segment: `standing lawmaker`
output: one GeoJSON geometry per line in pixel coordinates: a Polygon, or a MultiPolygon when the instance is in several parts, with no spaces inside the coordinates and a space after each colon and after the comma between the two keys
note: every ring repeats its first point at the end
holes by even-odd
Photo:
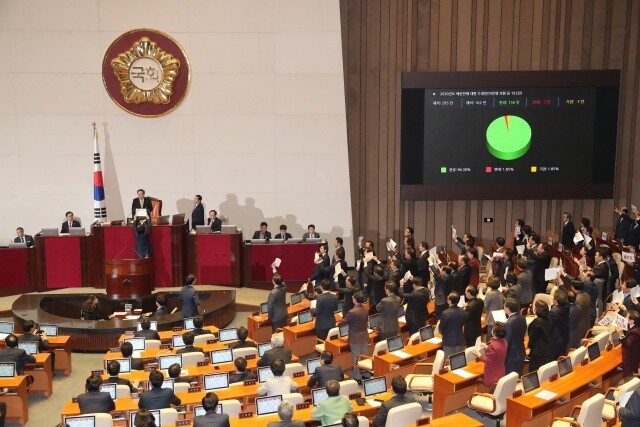
{"type": "Polygon", "coordinates": [[[193,317],[198,316],[198,306],[200,303],[200,301],[198,293],[194,286],[196,279],[196,275],[191,274],[186,277],[184,286],[182,287],[179,298],[182,302],[182,314],[184,318],[193,317]]]}
{"type": "Polygon", "coordinates": [[[198,194],[194,198],[194,206],[192,211],[191,220],[191,227],[195,230],[197,225],[205,225],[204,216],[204,208],[201,202],[202,200],[202,196],[198,194]]]}

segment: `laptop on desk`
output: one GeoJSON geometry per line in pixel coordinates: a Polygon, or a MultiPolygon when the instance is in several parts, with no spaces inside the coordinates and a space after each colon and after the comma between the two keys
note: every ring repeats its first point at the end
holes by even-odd
{"type": "Polygon", "coordinates": [[[535,371],[522,376],[522,380],[523,390],[525,394],[540,387],[540,385],[537,371],[535,371]]]}

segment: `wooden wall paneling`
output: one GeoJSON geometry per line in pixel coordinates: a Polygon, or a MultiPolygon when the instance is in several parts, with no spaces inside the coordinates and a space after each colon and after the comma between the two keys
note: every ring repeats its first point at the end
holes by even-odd
{"type": "Polygon", "coordinates": [[[500,45],[500,63],[499,70],[511,70],[513,65],[512,60],[512,53],[514,48],[513,41],[514,21],[513,17],[514,9],[514,2],[510,1],[503,1],[501,7],[501,20],[499,24],[501,26],[500,45]]]}
{"type": "Polygon", "coordinates": [[[495,235],[495,231],[494,229],[495,223],[487,223],[483,222],[483,217],[495,217],[495,201],[488,201],[484,200],[482,204],[482,210],[478,219],[481,225],[480,224],[479,230],[477,236],[481,237],[486,247],[490,241],[494,239],[495,235]]]}
{"type": "Polygon", "coordinates": [[[532,224],[534,230],[538,231],[541,235],[544,234],[544,230],[542,230],[541,225],[541,200],[534,200],[533,207],[533,219],[532,224]]]}
{"type": "Polygon", "coordinates": [[[478,224],[477,220],[478,216],[478,200],[472,200],[468,202],[470,207],[468,213],[469,224],[467,228],[470,233],[475,236],[478,235],[478,224]]]}
{"type": "Polygon", "coordinates": [[[553,22],[551,17],[554,10],[555,10],[552,4],[552,0],[543,0],[542,11],[542,22],[540,52],[540,65],[539,69],[546,70],[551,68],[553,53],[553,48],[551,45],[551,32],[554,28],[552,24],[553,22]]]}
{"type": "Polygon", "coordinates": [[[449,228],[449,235],[451,234],[450,227],[451,223],[455,226],[460,236],[464,232],[471,232],[468,226],[466,225],[468,214],[466,210],[466,201],[457,200],[452,202],[450,211],[450,219],[447,224],[444,224],[444,226],[449,228]]]}
{"type": "Polygon", "coordinates": [[[379,75],[378,85],[379,95],[379,107],[376,113],[379,149],[380,153],[378,157],[378,181],[379,195],[377,208],[380,215],[378,222],[378,229],[385,239],[389,238],[398,239],[397,230],[394,230],[393,223],[389,227],[388,218],[388,208],[394,204],[394,190],[395,185],[394,176],[394,166],[395,157],[390,151],[391,142],[389,137],[390,103],[390,91],[389,72],[390,56],[392,55],[390,39],[389,11],[390,3],[382,0],[377,6],[378,10],[380,43],[378,47],[379,75]]]}
{"type": "Polygon", "coordinates": [[[452,18],[454,1],[451,0],[447,1],[439,1],[439,8],[438,35],[438,42],[439,46],[438,51],[438,56],[437,71],[450,71],[452,58],[451,48],[452,44],[455,40],[454,28],[455,22],[452,18]]]}
{"type": "Polygon", "coordinates": [[[416,70],[425,71],[429,69],[430,65],[429,61],[431,52],[429,44],[431,38],[430,33],[432,27],[431,22],[431,11],[432,9],[429,2],[421,1],[417,3],[416,30],[417,38],[420,43],[416,53],[416,70]]]}
{"type": "Polygon", "coordinates": [[[402,225],[402,230],[406,226],[413,226],[415,235],[416,245],[416,249],[419,242],[426,239],[428,241],[427,231],[429,228],[429,222],[426,214],[427,210],[427,201],[418,201],[414,203],[417,205],[415,210],[419,213],[414,217],[414,221],[405,223],[407,225],[402,225]]]}
{"type": "Polygon", "coordinates": [[[485,55],[486,57],[486,70],[491,71],[496,71],[500,69],[500,62],[501,44],[498,42],[501,38],[502,27],[500,24],[502,13],[502,0],[488,0],[489,6],[487,21],[487,33],[488,44],[485,55]]]}
{"type": "MultiPolygon", "coordinates": [[[[532,10],[530,18],[531,22],[531,36],[530,40],[531,50],[530,70],[541,70],[542,58],[543,44],[542,40],[544,31],[544,25],[547,23],[543,21],[545,10],[545,0],[535,0],[531,2],[532,4],[532,10]]],[[[521,70],[526,68],[520,67],[521,70]]]]}
{"type": "Polygon", "coordinates": [[[589,65],[591,61],[591,44],[592,42],[591,35],[593,31],[593,23],[594,19],[593,15],[594,11],[594,1],[588,1],[584,6],[584,13],[582,25],[581,44],[580,48],[582,55],[580,66],[580,69],[589,69],[589,65]]]}
{"type": "MultiPolygon", "coordinates": [[[[428,242],[432,245],[447,245],[447,241],[436,241],[436,201],[426,201],[425,217],[426,223],[426,237],[428,242]]],[[[450,237],[448,240],[450,241],[450,237]]]]}
{"type": "Polygon", "coordinates": [[[389,13],[389,35],[390,45],[388,79],[389,119],[388,144],[387,148],[389,173],[388,198],[386,221],[388,229],[398,229],[402,223],[398,221],[399,206],[400,204],[399,189],[396,183],[400,182],[400,169],[395,165],[400,163],[400,128],[401,118],[400,114],[401,106],[401,75],[399,71],[399,65],[402,61],[402,52],[401,33],[398,28],[399,16],[402,16],[402,2],[391,2],[389,13]]]}
{"type": "Polygon", "coordinates": [[[606,30],[608,0],[595,0],[590,4],[593,11],[589,34],[585,32],[585,38],[589,38],[589,51],[590,59],[585,68],[598,69],[604,69],[604,63],[605,39],[603,36],[606,30]]]}
{"type": "Polygon", "coordinates": [[[473,20],[472,16],[473,0],[458,0],[457,5],[457,12],[456,41],[457,50],[453,50],[452,55],[456,58],[455,65],[455,70],[460,71],[469,71],[473,68],[471,62],[474,55],[474,50],[472,44],[472,32],[473,20]]]}
{"type": "Polygon", "coordinates": [[[517,56],[515,66],[516,64],[515,70],[532,70],[533,54],[534,22],[536,21],[535,8],[537,2],[524,0],[524,2],[520,2],[519,9],[519,14],[515,15],[518,19],[518,31],[516,32],[518,39],[517,47],[515,50],[517,56]]]}
{"type": "Polygon", "coordinates": [[[494,202],[495,208],[493,217],[494,219],[494,224],[493,231],[494,237],[500,236],[506,239],[506,226],[511,219],[507,217],[506,213],[508,201],[504,200],[497,200],[494,202]]]}
{"type": "Polygon", "coordinates": [[[518,70],[519,41],[520,13],[520,6],[521,0],[513,0],[513,9],[511,17],[512,24],[512,28],[511,35],[512,39],[511,60],[511,65],[510,69],[514,70],[518,70]]]}
{"type": "Polygon", "coordinates": [[[584,20],[586,16],[585,5],[585,0],[572,0],[571,5],[571,12],[569,17],[570,23],[568,42],[568,69],[578,69],[582,66],[583,56],[587,56],[587,54],[583,49],[584,31],[584,20]]]}
{"type": "MultiPolygon", "coordinates": [[[[631,141],[640,141],[640,105],[638,101],[640,94],[640,60],[640,26],[637,25],[640,20],[640,2],[637,1],[632,4],[632,9],[629,15],[630,22],[635,22],[636,25],[631,25],[628,51],[633,54],[633,60],[630,54],[627,66],[632,68],[635,72],[631,73],[633,89],[630,91],[633,102],[632,109],[633,113],[629,119],[631,123],[630,134],[631,141]]],[[[630,173],[626,176],[631,188],[628,191],[628,205],[640,205],[640,190],[639,186],[640,178],[639,167],[630,167],[630,173]]],[[[630,144],[630,148],[628,155],[632,162],[640,155],[640,149],[636,149],[635,144],[630,144]]]]}
{"type": "MultiPolygon", "coordinates": [[[[447,240],[451,241],[451,231],[447,223],[447,201],[434,201],[434,215],[433,217],[435,222],[434,231],[434,238],[435,244],[440,245],[446,245],[447,240]]],[[[461,231],[460,233],[465,232],[461,231]]]]}
{"type": "Polygon", "coordinates": [[[440,7],[439,8],[440,0],[432,0],[427,2],[430,4],[430,25],[429,52],[430,61],[429,62],[428,71],[433,71],[438,70],[439,48],[439,29],[440,7]]]}

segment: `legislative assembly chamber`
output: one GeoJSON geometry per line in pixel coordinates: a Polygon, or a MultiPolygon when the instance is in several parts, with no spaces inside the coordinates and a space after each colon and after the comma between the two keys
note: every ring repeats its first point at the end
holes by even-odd
{"type": "Polygon", "coordinates": [[[337,427],[453,426],[457,427],[640,426],[640,231],[640,147],[640,0],[90,0],[0,0],[0,50],[6,57],[0,72],[0,205],[0,426],[115,427],[337,427]]]}

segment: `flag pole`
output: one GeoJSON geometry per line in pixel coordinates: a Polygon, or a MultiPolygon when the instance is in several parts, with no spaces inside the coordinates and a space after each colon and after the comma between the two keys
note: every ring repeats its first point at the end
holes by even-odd
{"type": "Polygon", "coordinates": [[[94,157],[93,155],[94,167],[93,177],[94,185],[94,222],[103,222],[107,220],[107,213],[106,208],[104,187],[100,155],[99,151],[98,140],[99,135],[96,126],[96,122],[91,122],[94,132],[94,157]]]}

